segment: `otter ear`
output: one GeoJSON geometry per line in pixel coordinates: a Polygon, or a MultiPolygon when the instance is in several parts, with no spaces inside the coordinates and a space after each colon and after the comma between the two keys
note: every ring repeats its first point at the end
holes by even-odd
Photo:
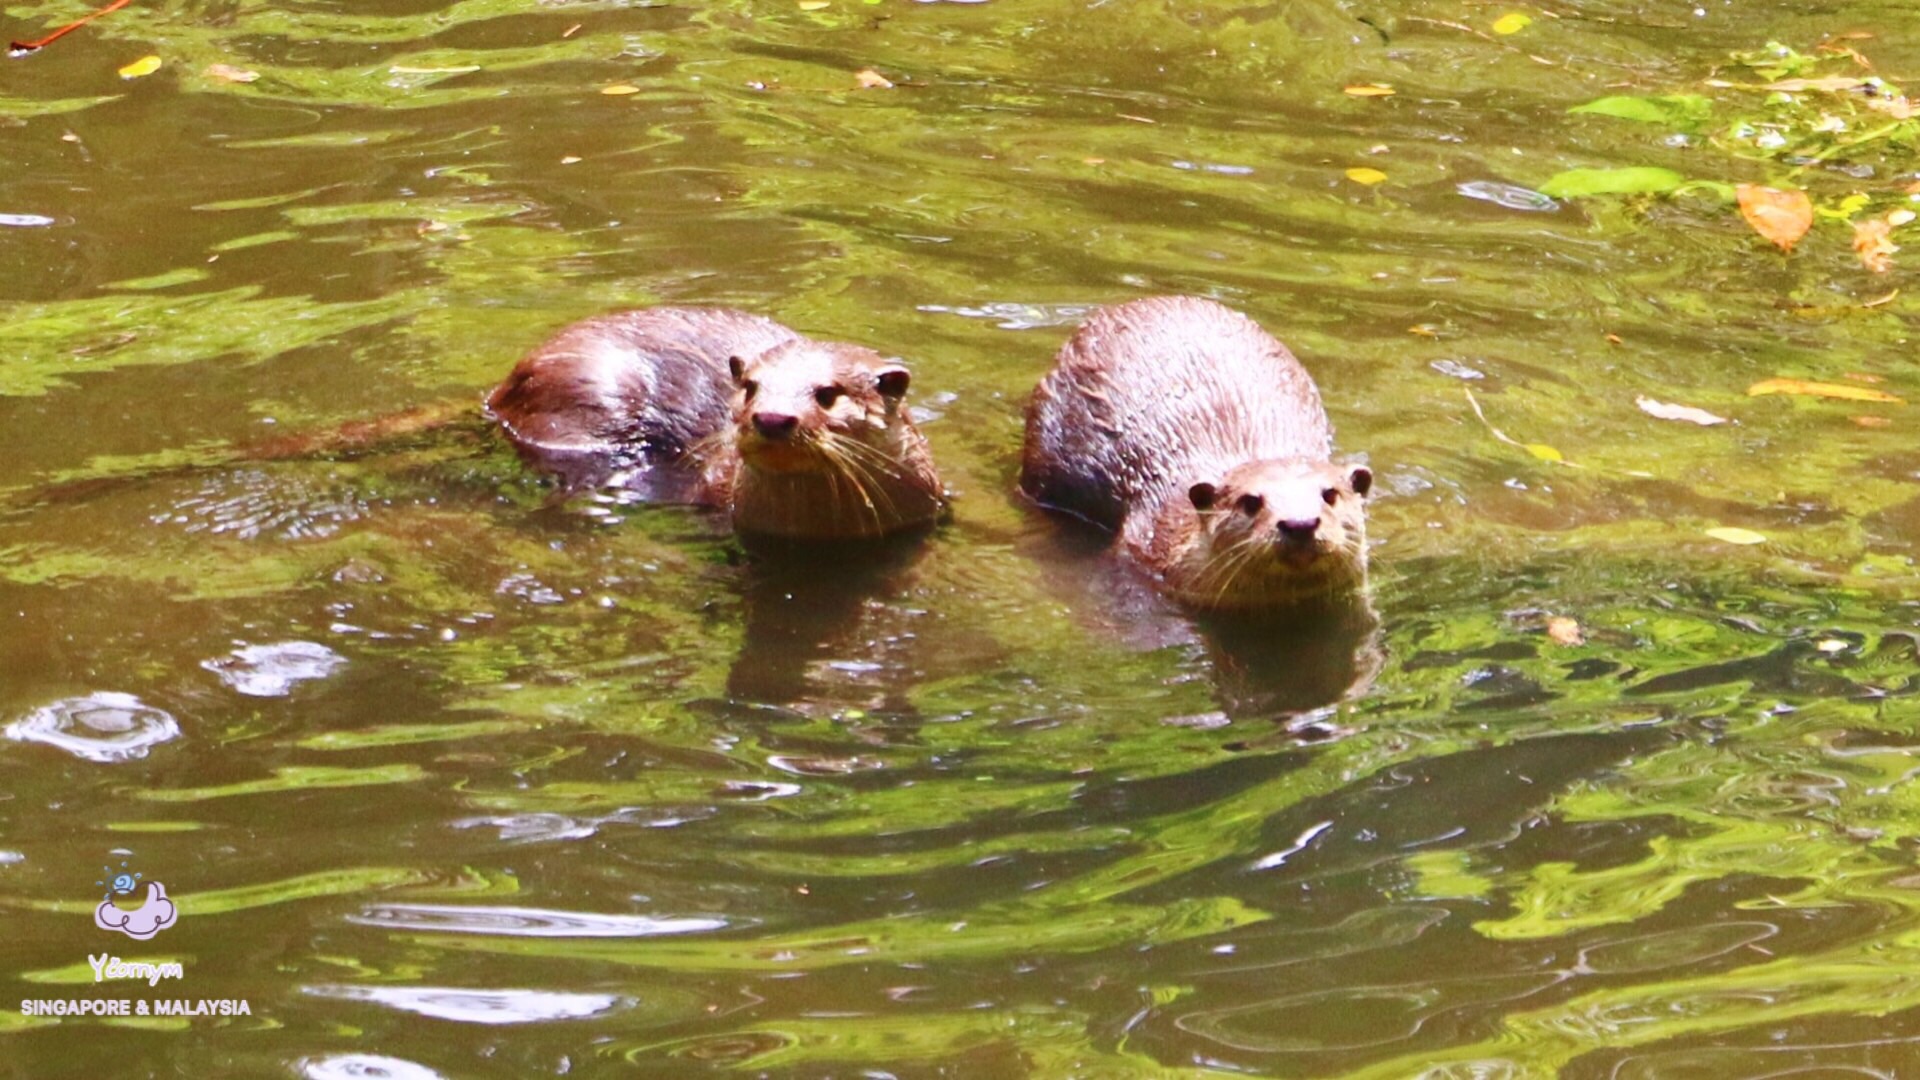
{"type": "Polygon", "coordinates": [[[1188,496],[1195,509],[1204,512],[1212,509],[1218,499],[1218,492],[1215,485],[1205,482],[1199,482],[1191,486],[1188,491],[1188,496]]]}
{"type": "Polygon", "coordinates": [[[745,372],[746,364],[742,357],[735,355],[728,357],[728,367],[732,380],[738,385],[741,381],[745,372]]]}
{"type": "Polygon", "coordinates": [[[874,373],[876,389],[885,398],[897,401],[905,395],[909,387],[911,379],[910,373],[906,367],[897,361],[892,361],[874,373]]]}
{"type": "Polygon", "coordinates": [[[1366,496],[1371,486],[1373,478],[1371,471],[1365,466],[1355,466],[1349,473],[1350,484],[1355,494],[1362,497],[1366,496]]]}

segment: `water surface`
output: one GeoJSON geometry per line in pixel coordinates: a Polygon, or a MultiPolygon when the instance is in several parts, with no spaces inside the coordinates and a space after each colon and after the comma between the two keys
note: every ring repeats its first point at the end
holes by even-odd
{"type": "MultiPolygon", "coordinates": [[[[1786,259],[1713,197],[1546,200],[1537,188],[1565,169],[1654,164],[1711,182],[1770,181],[1885,200],[1913,178],[1894,152],[1795,170],[1728,135],[1739,94],[1705,89],[1735,51],[1844,38],[1891,78],[1920,74],[1920,14],[1909,3],[1710,0],[1699,7],[1575,0],[1504,36],[1489,4],[1083,2],[379,3],[134,5],[0,71],[0,721],[0,1072],[24,1076],[1568,1076],[1896,1075],[1920,1060],[1920,902],[1914,868],[1920,461],[1902,405],[1745,395],[1776,375],[1920,394],[1911,274],[1867,275],[1831,221],[1786,259]],[[1072,325],[1091,306],[1165,291],[1212,295],[1288,339],[1319,378],[1342,445],[1376,470],[1374,630],[1360,624],[1271,637],[1145,616],[1093,552],[1011,497],[1023,399],[1072,325]],[[958,495],[954,520],[924,544],[827,560],[749,556],[694,512],[588,504],[556,509],[477,419],[478,399],[520,354],[575,317],[659,302],[731,304],[910,358],[925,429],[958,495]],[[23,998],[244,998],[251,1016],[45,1022],[19,1013],[23,998]],[[103,871],[164,881],[180,921],[145,944],[91,926],[103,871]],[[451,425],[347,454],[261,454],[278,439],[425,406],[461,414],[451,425]],[[1718,120],[1691,133],[1566,110],[1606,94],[1713,96],[1718,120]],[[94,984],[88,954],[182,963],[179,982],[94,984]],[[1733,423],[1707,428],[1648,416],[1636,397],[1708,409],[1733,423]],[[165,64],[137,80],[116,70],[148,53],[165,64]]],[[[8,7],[3,29],[27,38],[82,9],[37,1],[8,7]]]]}

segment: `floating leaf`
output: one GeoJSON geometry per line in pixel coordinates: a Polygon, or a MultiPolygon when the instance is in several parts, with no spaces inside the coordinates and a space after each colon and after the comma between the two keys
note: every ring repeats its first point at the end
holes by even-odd
{"type": "Polygon", "coordinates": [[[1570,113],[1599,115],[1652,124],[1690,124],[1705,120],[1711,113],[1711,100],[1701,95],[1668,95],[1655,97],[1609,96],[1569,109],[1570,113]]]}
{"type": "Polygon", "coordinates": [[[1685,177],[1673,170],[1656,167],[1626,167],[1610,169],[1576,169],[1559,173],[1540,186],[1540,192],[1555,198],[1578,197],[1608,194],[1667,193],[1685,183],[1685,177]]]}
{"type": "Polygon", "coordinates": [[[1666,403],[1641,396],[1636,398],[1635,404],[1644,412],[1659,419],[1689,422],[1703,426],[1710,426],[1727,423],[1727,419],[1694,407],[1666,403]]]}
{"type": "Polygon", "coordinates": [[[1845,400],[1902,404],[1902,399],[1886,392],[1865,387],[1831,383],[1815,382],[1789,378],[1774,378],[1755,383],[1747,389],[1748,396],[1783,395],[1812,396],[1845,400]]]}
{"type": "Polygon", "coordinates": [[[1367,167],[1354,167],[1345,170],[1345,176],[1352,181],[1369,186],[1381,183],[1388,179],[1387,174],[1379,170],[1367,167]]]}
{"type": "Polygon", "coordinates": [[[162,61],[158,55],[147,55],[118,69],[119,76],[124,79],[133,79],[150,75],[161,69],[162,61]]]}
{"type": "Polygon", "coordinates": [[[1742,184],[1737,187],[1737,197],[1742,216],[1756,232],[1788,253],[1812,225],[1813,207],[1807,193],[1797,190],[1782,190],[1762,185],[1742,184]]]}
{"type": "Polygon", "coordinates": [[[1887,216],[1887,221],[1890,226],[1897,227],[1907,224],[1915,220],[1918,215],[1913,211],[1905,208],[1892,210],[1887,216]]]}
{"type": "Polygon", "coordinates": [[[1849,418],[1855,425],[1865,428],[1883,428],[1891,426],[1892,421],[1888,417],[1867,415],[1860,415],[1849,418]]]}
{"type": "Polygon", "coordinates": [[[1787,93],[1810,91],[1837,92],[1856,90],[1874,85],[1872,79],[1850,76],[1829,76],[1816,78],[1794,78],[1778,80],[1765,84],[1761,89],[1787,93]]]}
{"type": "Polygon", "coordinates": [[[1510,12],[1499,17],[1492,25],[1493,32],[1499,35],[1511,35],[1524,29],[1533,22],[1531,17],[1522,13],[1510,12]]]}
{"type": "Polygon", "coordinates": [[[613,84],[599,90],[602,95],[618,96],[629,95],[639,93],[639,87],[629,84],[613,84]]]}
{"type": "Polygon", "coordinates": [[[1559,450],[1547,444],[1534,443],[1525,445],[1525,449],[1535,457],[1550,462],[1561,462],[1565,459],[1559,450]]]}
{"type": "Polygon", "coordinates": [[[1888,219],[1876,218],[1854,224],[1853,247],[1863,267],[1871,273],[1886,273],[1892,270],[1892,255],[1900,249],[1891,240],[1892,225],[1888,219]]]}
{"type": "Polygon", "coordinates": [[[1706,530],[1706,535],[1730,544],[1743,545],[1752,545],[1766,542],[1766,537],[1759,533],[1736,527],[1718,527],[1706,530]]]}
{"type": "Polygon", "coordinates": [[[855,73],[855,79],[858,86],[865,89],[886,89],[894,87],[894,83],[871,68],[866,68],[855,73]]]}
{"type": "Polygon", "coordinates": [[[1556,644],[1569,647],[1581,645],[1585,640],[1579,623],[1573,618],[1562,616],[1555,616],[1548,620],[1546,629],[1548,638],[1556,644]]]}
{"type": "Polygon", "coordinates": [[[257,72],[221,63],[216,63],[208,66],[204,71],[207,76],[225,81],[237,83],[250,83],[258,80],[260,76],[257,72]]]}
{"type": "Polygon", "coordinates": [[[1391,86],[1383,84],[1360,84],[1343,87],[1343,92],[1351,96],[1360,97],[1374,97],[1393,96],[1396,92],[1391,86]]]}
{"type": "Polygon", "coordinates": [[[799,0],[798,6],[801,11],[816,11],[828,8],[830,5],[829,0],[799,0]]]}

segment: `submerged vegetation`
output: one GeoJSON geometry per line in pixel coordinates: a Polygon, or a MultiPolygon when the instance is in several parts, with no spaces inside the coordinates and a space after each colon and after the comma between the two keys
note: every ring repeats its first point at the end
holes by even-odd
{"type": "MultiPolygon", "coordinates": [[[[15,999],[88,994],[99,865],[123,859],[168,886],[180,923],[124,960],[181,963],[192,996],[249,1001],[249,1017],[65,1021],[0,1004],[0,1058],[37,1076],[121,1075],[134,1063],[200,1074],[518,1076],[600,1072],[1065,1076],[1670,1076],[1897,1070],[1913,1045],[1915,688],[1920,688],[1920,465],[1907,404],[1920,389],[1904,240],[1915,204],[1919,12],[1881,4],[1854,16],[1769,0],[1666,14],[1607,0],[1544,9],[1415,4],[947,3],[763,0],[657,5],[465,1],[443,5],[129,5],[0,68],[0,448],[0,906],[19,927],[4,970],[15,999]],[[278,438],[422,406],[471,403],[526,350],[573,317],[666,301],[731,304],[911,359],[922,425],[957,495],[954,519],[920,547],[847,564],[750,556],[694,512],[588,501],[557,509],[476,417],[349,452],[248,456],[278,438]],[[1012,497],[1022,401],[1073,323],[1098,303],[1174,291],[1215,296],[1289,341],[1319,380],[1342,445],[1375,470],[1375,627],[1263,640],[1129,606],[1107,565],[1012,497]]],[[[40,1],[7,8],[11,39],[37,38],[84,8],[40,1]]]]}

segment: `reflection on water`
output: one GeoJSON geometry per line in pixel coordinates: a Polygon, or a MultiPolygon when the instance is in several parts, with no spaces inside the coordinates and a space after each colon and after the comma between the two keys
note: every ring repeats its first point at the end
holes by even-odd
{"type": "MultiPolygon", "coordinates": [[[[0,71],[0,324],[0,907],[11,930],[0,963],[0,1074],[467,1078],[566,1075],[1611,1077],[1905,1075],[1920,1039],[1915,927],[1916,459],[1899,405],[1745,394],[1760,378],[1795,377],[1920,396],[1912,290],[1859,267],[1842,221],[1825,216],[1790,258],[1752,237],[1711,185],[1791,176],[1831,210],[1857,190],[1886,206],[1914,171],[1897,147],[1761,166],[1721,139],[1763,93],[1708,85],[1736,49],[1843,42],[1888,77],[1920,69],[1920,15],[1906,7],[1749,0],[1685,11],[1577,0],[1508,35],[1460,4],[881,3],[721,0],[701,5],[127,7],[0,71]],[[1072,325],[1092,306],[1167,291],[1215,296],[1275,330],[1316,374],[1341,438],[1378,472],[1371,601],[1277,624],[1191,619],[1014,494],[1022,403],[1072,325]],[[897,544],[827,550],[743,548],[704,514],[606,499],[556,504],[476,415],[484,389],[562,324],[598,312],[662,302],[734,305],[912,361],[928,436],[957,495],[953,521],[897,544]],[[181,918],[134,959],[179,959],[182,997],[249,1000],[249,1017],[62,1019],[24,1015],[17,1000],[146,993],[93,980],[98,868],[121,862],[166,886],[181,918]],[[1539,196],[1555,172],[1651,164],[1709,183],[1680,198],[1539,196]],[[1696,131],[1567,110],[1603,94],[1705,98],[1711,119],[1696,131]],[[1647,415],[1640,397],[1728,417],[1710,429],[1647,415]],[[116,70],[152,52],[162,69],[124,81],[116,70]],[[1706,534],[1728,526],[1766,538],[1740,547],[1706,534]]],[[[23,35],[74,13],[32,2],[7,9],[23,35]]]]}
{"type": "Polygon", "coordinates": [[[309,986],[304,992],[317,997],[370,1002],[431,1018],[469,1024],[500,1025],[583,1019],[604,1013],[620,1004],[610,995],[568,994],[518,990],[479,991],[428,987],[391,988],[387,987],[309,986]]]}

